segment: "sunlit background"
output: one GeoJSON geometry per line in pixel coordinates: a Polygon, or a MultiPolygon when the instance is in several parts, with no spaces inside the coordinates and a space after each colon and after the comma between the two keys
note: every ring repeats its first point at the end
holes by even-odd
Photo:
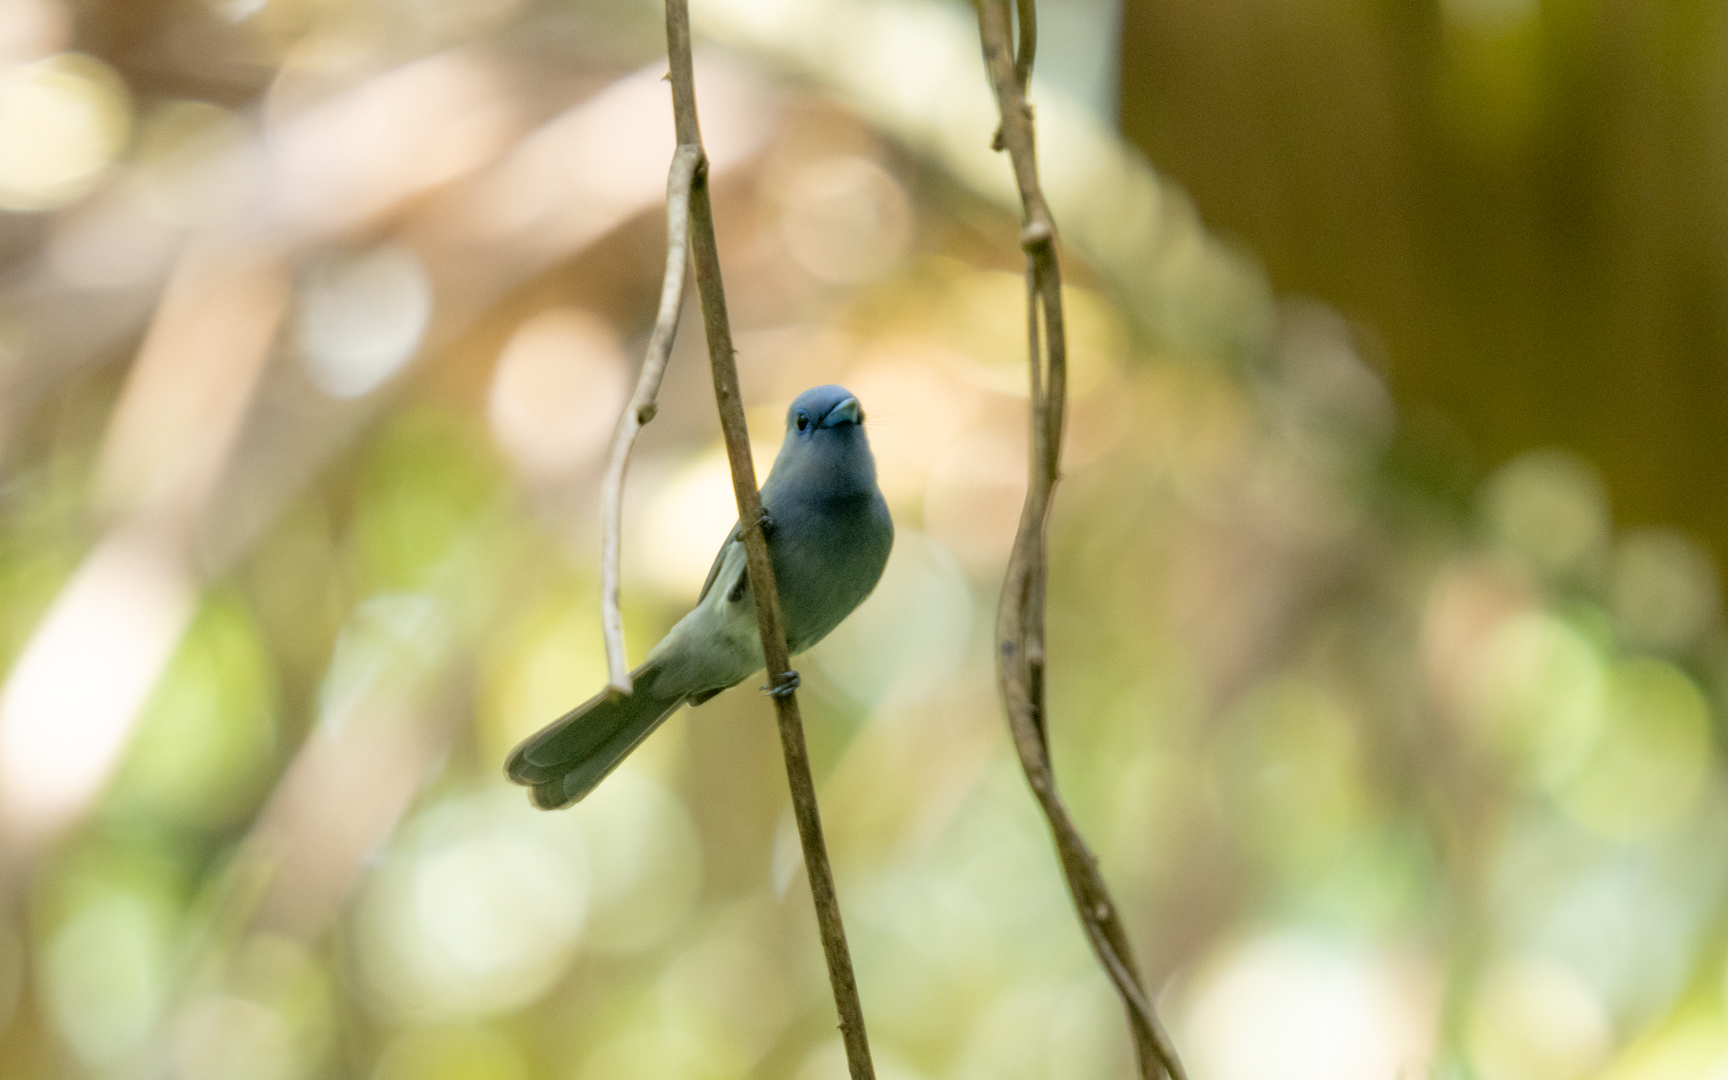
{"type": "MultiPolygon", "coordinates": [[[[605,681],[596,591],[598,466],[632,382],[658,295],[671,130],[659,9],[644,0],[0,0],[0,1079],[837,1080],[845,1074],[769,708],[746,688],[676,716],[582,805],[542,815],[500,777],[506,749],[605,681]]],[[[1133,0],[1120,44],[1108,0],[1050,0],[1035,95],[1046,181],[1064,235],[1073,382],[1050,592],[1052,741],[1059,779],[1120,900],[1156,999],[1196,1080],[1722,1080],[1728,1076],[1728,790],[1722,764],[1728,649],[1708,522],[1620,507],[1630,472],[1555,427],[1471,428],[1521,400],[1487,377],[1474,398],[1409,373],[1423,357],[1361,296],[1406,285],[1367,263],[1305,300],[1273,287],[1301,277],[1280,235],[1332,236],[1290,198],[1234,220],[1229,240],[1116,127],[1188,164],[1238,132],[1169,122],[1172,100],[1277,99],[1291,69],[1199,61],[1282,25],[1178,19],[1193,3],[1133,0]],[[1253,224],[1300,219],[1267,239],[1268,278],[1253,224]]],[[[882,1080],[1102,1080],[1131,1074],[1122,1013],[1086,948],[998,714],[988,633],[1026,474],[1023,307],[1013,196],[967,6],[930,0],[695,0],[698,88],[757,461],[772,458],[787,403],[807,385],[842,381],[862,398],[898,540],[876,595],[799,666],[822,806],[882,1080]]],[[[689,317],[631,473],[624,542],[625,622],[637,657],[689,606],[734,515],[697,317],[689,317]]],[[[1450,0],[1416,40],[1488,87],[1519,86],[1516,43],[1611,4],[1450,0]]],[[[1430,311],[1434,363],[1523,370],[1468,345],[1508,316],[1453,290],[1430,311]]],[[[1564,112],[1511,115],[1486,91],[1443,98],[1439,116],[1503,149],[1564,112]]],[[[1313,2],[1309,35],[1359,33],[1354,7],[1313,2]]],[[[1699,78],[1664,89],[1720,117],[1728,84],[1699,78]]],[[[1545,71],[1555,101],[1594,68],[1545,71]]],[[[1340,169],[1323,138],[1295,154],[1340,169]]],[[[1364,78],[1349,102],[1395,91],[1364,78]]]]}

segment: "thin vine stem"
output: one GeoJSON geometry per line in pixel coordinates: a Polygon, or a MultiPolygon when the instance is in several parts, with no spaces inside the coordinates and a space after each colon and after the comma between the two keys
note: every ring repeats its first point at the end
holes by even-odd
{"type": "Polygon", "coordinates": [[[696,161],[689,193],[689,236],[708,347],[716,401],[729,462],[769,685],[785,692],[773,696],[794,811],[852,1080],[875,1080],[854,970],[848,949],[830,862],[827,854],[797,697],[786,684],[792,675],[781,606],[762,523],[764,515],[753,464],[726,305],[697,110],[687,0],[666,0],[665,9],[675,125],[680,152],[692,148],[696,161]]]}
{"type": "Polygon", "coordinates": [[[1142,1080],[1186,1080],[1183,1067],[1147,995],[1123,924],[1094,857],[1057,792],[1047,738],[1045,623],[1048,520],[1059,470],[1066,392],[1066,344],[1056,232],[1038,177],[1032,110],[1025,97],[1035,50],[1033,0],[1017,0],[1022,37],[1016,54],[1007,0],[979,0],[980,31],[988,74],[1002,121],[992,145],[1009,153],[1023,208],[1021,243],[1026,259],[1031,412],[1031,441],[1028,490],[1005,577],[996,624],[999,685],[1015,747],[1035,797],[1049,824],[1069,891],[1086,936],[1126,1008],[1142,1080]]]}

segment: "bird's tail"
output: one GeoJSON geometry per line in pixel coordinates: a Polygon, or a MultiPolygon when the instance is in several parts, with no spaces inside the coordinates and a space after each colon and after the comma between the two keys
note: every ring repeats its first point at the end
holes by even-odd
{"type": "Polygon", "coordinates": [[[685,693],[656,692],[658,667],[652,659],[632,674],[633,693],[615,697],[605,690],[517,745],[507,760],[506,773],[512,781],[529,787],[531,801],[541,809],[558,809],[580,800],[624,760],[685,698],[685,693]]]}

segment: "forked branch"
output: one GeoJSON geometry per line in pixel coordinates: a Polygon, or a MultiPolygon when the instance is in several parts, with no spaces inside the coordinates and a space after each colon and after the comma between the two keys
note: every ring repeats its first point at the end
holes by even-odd
{"type": "Polygon", "coordinates": [[[1033,0],[1016,0],[1022,29],[1021,48],[1015,55],[1007,0],[979,0],[980,29],[987,69],[1002,119],[994,145],[1009,152],[1023,207],[1021,244],[1026,256],[1032,433],[1028,490],[1004,582],[996,624],[999,685],[1016,749],[1032,790],[1050,825],[1069,890],[1085,933],[1126,1007],[1142,1080],[1185,1080],[1185,1073],[1147,995],[1119,915],[1092,854],[1071,819],[1057,791],[1048,748],[1045,691],[1045,601],[1047,572],[1046,527],[1059,468],[1066,390],[1066,345],[1055,228],[1039,183],[1032,113],[1026,98],[1034,48],[1033,0]]]}

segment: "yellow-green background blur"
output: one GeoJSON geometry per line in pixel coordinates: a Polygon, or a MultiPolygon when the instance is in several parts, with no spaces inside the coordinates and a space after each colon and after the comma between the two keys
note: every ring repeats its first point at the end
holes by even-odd
{"type": "MultiPolygon", "coordinates": [[[[845,1074],[768,706],[746,688],[676,716],[581,806],[540,815],[499,774],[509,746],[599,688],[597,475],[658,300],[671,129],[659,10],[643,0],[0,0],[0,1080],[835,1080],[845,1074]]],[[[1195,1080],[1721,1080],[1728,1075],[1728,786],[1722,759],[1728,659],[1716,555],[1728,549],[1722,341],[1728,340],[1728,7],[1597,1],[1051,0],[1033,100],[1068,282],[1073,391],[1049,582],[1051,736],[1059,781],[1122,904],[1149,983],[1195,1080]]],[[[699,92],[742,379],[759,463],[772,459],[787,403],[807,385],[841,381],[862,398],[898,540],[877,594],[798,666],[823,812],[882,1080],[1104,1080],[1132,1070],[1121,1012],[1084,943],[998,713],[988,634],[1025,477],[1024,307],[1015,207],[968,7],[934,0],[694,0],[699,92]]],[[[631,468],[622,564],[629,645],[639,657],[689,605],[733,516],[698,321],[688,310],[661,404],[631,468]]]]}

